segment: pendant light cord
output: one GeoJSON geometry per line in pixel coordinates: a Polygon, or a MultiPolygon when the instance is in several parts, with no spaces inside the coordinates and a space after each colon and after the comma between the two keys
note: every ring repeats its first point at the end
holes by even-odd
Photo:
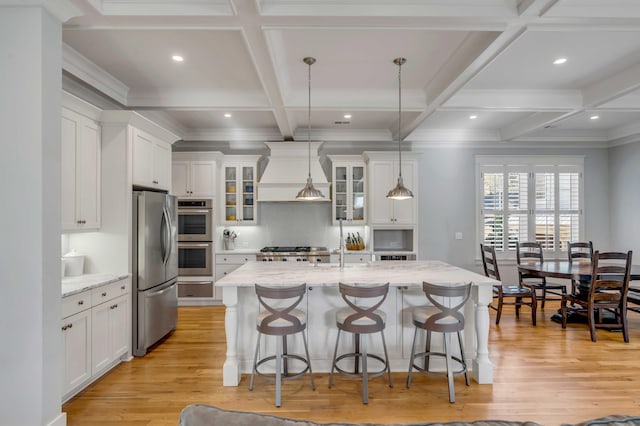
{"type": "Polygon", "coordinates": [[[308,177],[311,178],[310,167],[311,138],[310,132],[311,130],[311,66],[313,62],[309,62],[308,65],[308,177]]]}
{"type": "Polygon", "coordinates": [[[401,59],[398,63],[399,68],[398,69],[398,89],[399,87],[398,94],[398,136],[397,134],[398,140],[399,162],[399,178],[402,179],[401,162],[401,150],[400,146],[401,140],[401,107],[402,103],[401,86],[401,69],[403,61],[401,59]]]}

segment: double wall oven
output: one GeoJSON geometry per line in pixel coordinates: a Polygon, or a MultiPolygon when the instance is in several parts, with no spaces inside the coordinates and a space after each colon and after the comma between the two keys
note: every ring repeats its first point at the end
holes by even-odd
{"type": "Polygon", "coordinates": [[[179,276],[211,276],[213,272],[213,212],[211,199],[189,199],[178,199],[178,269],[179,276]]]}

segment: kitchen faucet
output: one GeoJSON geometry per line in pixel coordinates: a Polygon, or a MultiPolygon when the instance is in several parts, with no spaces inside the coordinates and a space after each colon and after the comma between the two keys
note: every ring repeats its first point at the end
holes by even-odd
{"type": "Polygon", "coordinates": [[[344,250],[345,248],[343,234],[343,220],[341,219],[339,220],[340,230],[340,235],[339,256],[339,264],[340,270],[344,270],[344,250]]]}

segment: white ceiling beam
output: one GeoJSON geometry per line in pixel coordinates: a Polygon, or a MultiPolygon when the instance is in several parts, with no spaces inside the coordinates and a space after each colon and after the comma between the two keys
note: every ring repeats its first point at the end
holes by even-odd
{"type": "Polygon", "coordinates": [[[464,110],[568,110],[582,108],[582,93],[578,90],[462,90],[450,98],[439,110],[446,110],[453,109],[464,110]]]}
{"type": "Polygon", "coordinates": [[[235,0],[235,6],[238,14],[243,21],[242,32],[246,42],[248,51],[254,64],[257,73],[273,111],[276,122],[281,133],[281,137],[285,140],[289,139],[293,137],[293,129],[284,106],[282,91],[278,83],[274,64],[271,59],[271,55],[266,41],[264,32],[256,8],[255,0],[235,0]]]}
{"type": "Polygon", "coordinates": [[[481,33],[468,37],[447,63],[441,69],[425,89],[427,107],[417,118],[403,127],[400,134],[407,135],[414,131],[422,122],[432,114],[469,81],[487,66],[502,52],[519,38],[525,31],[524,27],[510,27],[498,35],[494,33],[481,33]]]}
{"type": "Polygon", "coordinates": [[[533,16],[537,17],[542,16],[554,6],[558,3],[558,0],[521,0],[518,6],[518,14],[521,16],[533,16]]]}
{"type": "Polygon", "coordinates": [[[532,131],[541,127],[543,127],[569,115],[564,112],[539,112],[532,114],[526,118],[518,121],[510,125],[500,129],[500,136],[502,140],[507,141],[512,140],[532,131]]]}
{"type": "Polygon", "coordinates": [[[583,104],[584,108],[594,108],[628,94],[640,88],[640,64],[636,64],[616,74],[610,76],[588,87],[583,89],[583,104]]]}

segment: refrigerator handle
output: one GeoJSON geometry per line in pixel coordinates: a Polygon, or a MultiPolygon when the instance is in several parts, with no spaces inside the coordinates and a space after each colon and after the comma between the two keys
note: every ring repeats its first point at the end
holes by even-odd
{"type": "Polygon", "coordinates": [[[170,258],[173,253],[173,249],[174,245],[173,236],[174,232],[173,231],[174,224],[172,222],[171,215],[168,209],[165,207],[166,216],[167,224],[167,249],[166,262],[168,262],[170,258]]]}
{"type": "Polygon", "coordinates": [[[163,208],[161,226],[160,230],[161,234],[161,246],[162,264],[166,264],[168,258],[167,249],[167,237],[169,230],[167,219],[167,212],[165,208],[163,208]]]}

